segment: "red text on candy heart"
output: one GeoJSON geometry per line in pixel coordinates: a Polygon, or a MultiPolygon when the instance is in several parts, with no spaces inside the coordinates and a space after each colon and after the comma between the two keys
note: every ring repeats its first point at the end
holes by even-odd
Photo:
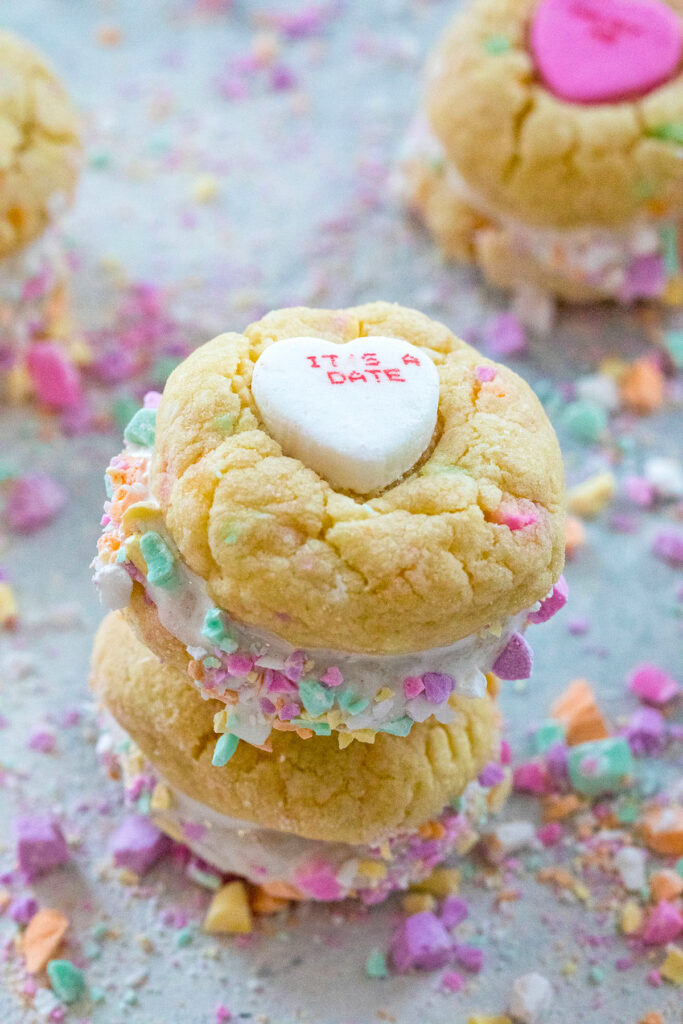
{"type": "MultiPolygon", "coordinates": [[[[406,383],[406,379],[403,375],[404,369],[393,366],[384,366],[375,352],[365,352],[357,355],[353,352],[349,356],[338,354],[310,355],[305,357],[311,369],[323,371],[329,383],[336,386],[360,383],[371,383],[382,384],[390,382],[397,383],[406,383]],[[344,358],[344,370],[339,369],[339,360],[344,358]],[[353,364],[356,359],[355,365],[348,369],[348,364],[353,364]]],[[[406,352],[401,359],[404,367],[421,365],[420,358],[406,352]]]]}
{"type": "Polygon", "coordinates": [[[637,24],[629,21],[625,18],[613,15],[609,15],[600,10],[597,3],[593,3],[589,0],[577,0],[571,7],[571,12],[580,20],[587,22],[590,26],[590,34],[596,39],[607,44],[618,43],[621,37],[628,35],[637,37],[642,35],[643,29],[637,24]]]}

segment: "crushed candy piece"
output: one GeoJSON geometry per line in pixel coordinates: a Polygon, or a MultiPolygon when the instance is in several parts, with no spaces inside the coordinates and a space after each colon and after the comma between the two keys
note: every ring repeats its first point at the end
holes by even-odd
{"type": "Polygon", "coordinates": [[[651,910],[645,922],[642,932],[642,941],[648,945],[663,945],[673,941],[683,932],[683,915],[675,904],[662,901],[651,910]]]}
{"type": "Polygon", "coordinates": [[[13,530],[28,534],[40,529],[53,521],[66,505],[67,495],[63,486],[47,474],[39,473],[30,473],[14,480],[11,484],[5,511],[8,523],[13,530]]]}
{"type": "Polygon", "coordinates": [[[46,908],[40,910],[31,918],[21,940],[21,946],[25,959],[26,970],[32,975],[43,970],[56,953],[69,926],[69,920],[63,913],[55,909],[46,908]]]}
{"type": "Polygon", "coordinates": [[[606,739],[609,734],[603,717],[598,707],[594,691],[589,682],[584,679],[577,679],[572,682],[554,702],[551,707],[551,716],[565,726],[567,744],[571,746],[593,740],[606,739]]]}
{"type": "Polygon", "coordinates": [[[406,973],[413,969],[430,971],[446,965],[452,957],[452,944],[449,934],[440,920],[431,912],[425,911],[410,916],[401,922],[392,937],[390,951],[394,967],[400,973],[406,973]]]}
{"type": "Polygon", "coordinates": [[[128,815],[117,829],[111,841],[110,848],[115,865],[130,870],[141,877],[169,850],[169,841],[149,819],[140,815],[128,815]]]}
{"type": "Polygon", "coordinates": [[[53,817],[26,817],[18,820],[16,824],[17,846],[17,859],[21,870],[26,877],[30,881],[68,862],[69,853],[65,839],[58,821],[53,817]]]}
{"type": "Polygon", "coordinates": [[[492,668],[492,672],[502,680],[524,680],[530,677],[533,666],[533,651],[521,633],[514,633],[510,638],[505,648],[498,656],[492,668]]]}
{"type": "Polygon", "coordinates": [[[50,342],[36,342],[29,347],[26,358],[27,369],[39,402],[51,409],[62,410],[72,409],[80,404],[83,398],[79,371],[60,346],[50,342]]]}
{"type": "Polygon", "coordinates": [[[628,689],[642,701],[659,706],[669,703],[678,695],[680,688],[675,679],[658,666],[651,663],[643,663],[632,670],[628,678],[628,689]]]}
{"type": "Polygon", "coordinates": [[[569,775],[573,786],[577,791],[589,796],[597,796],[607,793],[613,793],[628,787],[631,783],[634,766],[630,749],[624,737],[611,737],[610,738],[583,743],[570,748],[568,760],[569,775]]]}
{"type": "Polygon", "coordinates": [[[204,918],[203,927],[204,931],[211,933],[248,934],[253,930],[253,924],[246,885],[240,881],[234,881],[226,884],[215,894],[204,918]]]}
{"type": "Polygon", "coordinates": [[[683,949],[675,944],[671,944],[667,949],[667,954],[665,959],[659,969],[659,974],[666,980],[678,986],[683,985],[683,949]]]}
{"type": "Polygon", "coordinates": [[[70,1004],[77,1001],[85,992],[85,979],[82,971],[69,960],[52,960],[47,966],[47,973],[54,992],[63,1003],[70,1004]]]}
{"type": "Polygon", "coordinates": [[[551,985],[547,978],[537,973],[533,972],[517,978],[512,983],[508,1009],[513,1020],[522,1024],[540,1024],[553,1002],[553,993],[551,985]]]}

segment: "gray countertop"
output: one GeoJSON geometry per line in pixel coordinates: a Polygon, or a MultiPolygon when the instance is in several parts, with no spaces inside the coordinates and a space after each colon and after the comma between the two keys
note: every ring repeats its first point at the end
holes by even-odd
{"type": "MultiPolygon", "coordinates": [[[[388,195],[387,175],[418,100],[420,65],[455,4],[431,0],[389,0],[320,4],[320,27],[303,39],[272,31],[275,2],[198,3],[127,0],[4,0],[0,20],[47,51],[86,116],[89,163],[68,228],[78,262],[75,284],[76,315],[85,327],[109,324],[121,306],[127,280],[156,284],[189,346],[225,329],[239,329],[264,310],[291,303],[337,306],[379,297],[417,306],[468,336],[505,305],[470,269],[444,266],[421,231],[403,217],[388,195]],[[259,71],[238,58],[273,51],[278,55],[259,71]],[[198,194],[216,188],[214,201],[198,202],[198,194]]],[[[69,1010],[67,1020],[97,1024],[214,1024],[218,1004],[229,1007],[234,1019],[290,1024],[363,1024],[376,1020],[441,1024],[504,1011],[512,979],[535,969],[550,979],[556,991],[547,1024],[635,1024],[649,1010],[659,1010],[666,1024],[679,1021],[675,988],[648,986],[645,975],[663,958],[660,950],[620,972],[614,965],[625,950],[608,909],[593,911],[536,883],[529,868],[509,883],[522,897],[499,906],[480,866],[462,890],[471,910],[470,932],[485,948],[485,969],[457,995],[439,991],[440,973],[372,981],[365,976],[365,958],[374,947],[385,950],[400,901],[367,911],[352,907],[304,907],[288,917],[265,920],[249,938],[217,940],[199,931],[207,896],[172,864],[159,865],[140,888],[122,886],[106,855],[120,808],[120,792],[96,767],[94,713],[87,691],[89,649],[101,612],[88,578],[103,500],[102,471],[120,442],[114,429],[65,437],[34,410],[0,410],[0,462],[22,473],[40,469],[61,478],[69,493],[67,508],[49,527],[27,538],[0,528],[0,566],[12,580],[21,610],[18,630],[0,634],[0,710],[8,726],[0,732],[0,871],[13,867],[12,820],[19,811],[55,810],[63,820],[74,851],[71,867],[49,874],[34,886],[40,904],[61,907],[72,921],[68,954],[84,964],[88,985],[104,990],[103,1003],[82,1002],[69,1010]],[[56,752],[43,754],[26,744],[31,731],[45,722],[56,733],[56,752]],[[177,943],[178,926],[186,919],[193,937],[186,948],[177,943]],[[110,937],[94,944],[93,928],[110,925],[110,937]],[[588,978],[596,964],[606,972],[598,985],[588,978]],[[65,714],[77,708],[79,721],[65,726],[65,714]]],[[[533,634],[536,668],[528,687],[505,685],[502,701],[514,749],[523,749],[528,726],[544,718],[553,699],[572,678],[590,678],[612,724],[636,708],[623,683],[632,665],[650,659],[673,672],[680,663],[679,577],[651,553],[652,538],[677,512],[671,503],[634,515],[635,533],[617,532],[606,514],[587,524],[587,543],[568,567],[571,607],[533,634]],[[588,633],[572,635],[569,620],[586,619],[588,633]]],[[[513,365],[533,382],[565,383],[595,370],[606,355],[630,359],[650,348],[665,321],[626,311],[587,309],[564,313],[549,339],[531,339],[528,353],[513,365]]],[[[556,415],[571,483],[611,465],[619,478],[653,454],[680,456],[680,406],[673,398],[654,417],[613,419],[609,441],[592,448],[577,444],[556,415]]],[[[35,1019],[17,1000],[12,958],[0,968],[0,1020],[17,1024],[35,1019]]],[[[654,787],[681,774],[679,756],[644,766],[654,787]]],[[[115,390],[95,389],[96,408],[108,413],[115,397],[140,392],[140,381],[124,381],[115,390]]],[[[535,815],[535,803],[516,799],[508,817],[535,815]]],[[[0,915],[0,937],[10,941],[15,927],[0,915]]]]}

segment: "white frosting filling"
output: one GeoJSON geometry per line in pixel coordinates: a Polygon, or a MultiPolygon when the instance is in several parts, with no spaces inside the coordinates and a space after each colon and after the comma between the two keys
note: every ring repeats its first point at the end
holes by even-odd
{"type": "Polygon", "coordinates": [[[403,147],[399,168],[394,180],[394,190],[403,201],[410,204],[412,196],[410,164],[436,165],[444,167],[447,183],[456,197],[507,230],[513,242],[520,250],[528,253],[539,263],[572,279],[578,278],[619,300],[628,286],[628,267],[639,258],[661,255],[663,248],[661,232],[672,224],[644,216],[620,229],[610,229],[598,226],[582,226],[570,229],[557,229],[533,226],[507,215],[469,185],[446,155],[442,145],[423,115],[419,113],[413,121],[403,147]]]}
{"type": "MultiPolygon", "coordinates": [[[[437,847],[415,834],[379,835],[373,845],[358,845],[309,839],[289,833],[262,827],[222,814],[186,795],[160,778],[147,762],[143,770],[146,777],[152,777],[156,784],[150,815],[160,829],[192,850],[196,855],[226,874],[236,874],[259,886],[283,881],[311,898],[339,898],[379,889],[385,896],[394,889],[403,889],[427,875],[439,861],[454,853],[465,853],[475,844],[489,814],[487,799],[488,789],[475,780],[467,786],[458,802],[458,812],[448,808],[441,814],[448,832],[437,847]],[[162,789],[163,802],[156,798],[162,789]]],[[[140,767],[140,755],[125,733],[110,715],[105,715],[105,728],[97,750],[105,761],[117,748],[127,788],[135,785],[125,750],[132,748],[137,756],[137,771],[140,767]]]]}

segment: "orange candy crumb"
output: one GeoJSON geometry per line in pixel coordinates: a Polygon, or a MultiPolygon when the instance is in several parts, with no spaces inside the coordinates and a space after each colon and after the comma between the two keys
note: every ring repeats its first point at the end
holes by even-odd
{"type": "Polygon", "coordinates": [[[662,406],[664,399],[664,377],[658,366],[650,358],[644,357],[635,361],[622,375],[619,380],[619,387],[621,399],[624,405],[633,411],[642,414],[650,414],[662,406]]]}
{"type": "Polygon", "coordinates": [[[668,869],[664,869],[653,874],[649,880],[651,902],[657,904],[662,901],[673,902],[683,893],[683,877],[676,871],[668,869]]]}
{"type": "Polygon", "coordinates": [[[565,526],[565,551],[568,558],[572,557],[578,549],[584,546],[586,542],[586,534],[584,525],[577,517],[568,515],[565,526]]]}
{"type": "Polygon", "coordinates": [[[683,807],[674,805],[666,808],[655,807],[646,812],[640,823],[641,833],[646,844],[652,851],[664,856],[679,857],[683,856],[683,807]]]}
{"type": "Polygon", "coordinates": [[[53,959],[69,925],[69,919],[58,910],[46,908],[38,911],[30,921],[22,938],[22,947],[28,973],[34,974],[44,969],[49,961],[53,959]]]}
{"type": "Polygon", "coordinates": [[[568,794],[564,796],[550,795],[543,800],[542,808],[543,818],[544,822],[559,821],[563,820],[567,818],[578,811],[581,806],[581,802],[575,794],[568,794]]]}
{"type": "Polygon", "coordinates": [[[596,701],[595,694],[588,681],[581,679],[574,680],[554,703],[551,709],[551,716],[566,726],[566,737],[568,745],[576,745],[589,741],[607,738],[609,733],[602,715],[596,701]]]}

